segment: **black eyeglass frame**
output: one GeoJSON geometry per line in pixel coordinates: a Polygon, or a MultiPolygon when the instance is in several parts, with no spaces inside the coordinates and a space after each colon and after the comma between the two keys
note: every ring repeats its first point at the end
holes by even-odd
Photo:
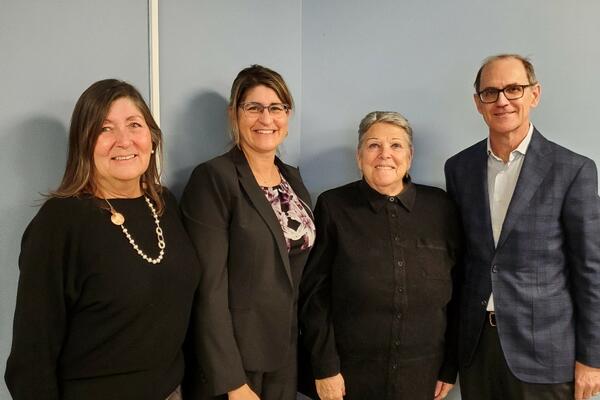
{"type": "Polygon", "coordinates": [[[507,100],[515,100],[519,99],[523,97],[525,92],[525,88],[534,86],[538,84],[538,82],[523,85],[519,84],[512,84],[505,87],[501,89],[495,88],[486,88],[476,93],[482,103],[487,104],[492,104],[498,101],[500,93],[503,93],[507,100]],[[481,94],[488,90],[492,90],[496,91],[496,95],[493,101],[484,101],[481,94]],[[519,87],[522,91],[520,96],[516,97],[508,97],[505,91],[510,88],[514,88],[519,87]]]}

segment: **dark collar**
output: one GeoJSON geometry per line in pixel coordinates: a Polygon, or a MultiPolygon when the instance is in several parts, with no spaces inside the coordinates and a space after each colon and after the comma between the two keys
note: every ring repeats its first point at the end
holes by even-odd
{"type": "MultiPolygon", "coordinates": [[[[275,158],[275,163],[279,169],[280,172],[288,182],[294,191],[302,200],[304,202],[310,205],[311,203],[310,196],[303,183],[298,169],[285,164],[277,155],[275,158]]],[[[236,167],[241,178],[247,180],[247,182],[254,182],[259,189],[259,187],[252,173],[246,157],[241,149],[235,144],[228,153],[236,167]]],[[[310,206],[308,208],[310,211],[310,206]]]]}
{"type": "MultiPolygon", "coordinates": [[[[237,166],[241,166],[248,167],[248,172],[250,171],[248,162],[242,150],[235,144],[228,153],[229,153],[232,159],[237,166]]],[[[276,156],[275,159],[275,163],[287,180],[289,175],[292,175],[292,179],[297,179],[298,177],[297,171],[284,163],[280,158],[276,156]],[[296,174],[293,173],[296,172],[296,174]]]]}
{"type": "Polygon", "coordinates": [[[392,199],[402,205],[409,212],[413,209],[416,197],[416,185],[411,182],[410,178],[405,179],[404,184],[404,188],[401,193],[395,196],[390,196],[382,194],[371,188],[363,178],[359,184],[361,191],[369,203],[371,207],[375,212],[379,212],[384,206],[387,203],[392,199]]]}
{"type": "Polygon", "coordinates": [[[290,283],[293,287],[293,281],[290,262],[285,238],[282,231],[280,223],[273,210],[271,205],[258,185],[253,175],[244,153],[235,145],[229,152],[237,171],[240,184],[247,195],[250,202],[264,221],[267,226],[273,235],[273,239],[282,261],[290,283]]]}

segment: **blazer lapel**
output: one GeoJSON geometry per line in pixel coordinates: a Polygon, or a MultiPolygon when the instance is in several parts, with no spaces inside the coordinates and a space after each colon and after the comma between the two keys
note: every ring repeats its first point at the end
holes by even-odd
{"type": "Polygon", "coordinates": [[[519,217],[528,206],[530,201],[542,182],[544,177],[550,168],[552,163],[548,155],[552,150],[547,146],[548,142],[535,128],[534,130],[531,141],[527,150],[523,164],[503,225],[497,248],[500,248],[505,242],[510,233],[519,219],[519,217]]]}
{"type": "Polygon", "coordinates": [[[482,237],[489,249],[493,252],[494,246],[494,242],[491,221],[491,216],[488,190],[487,167],[487,161],[488,157],[487,150],[487,143],[484,139],[475,150],[477,155],[472,159],[472,163],[466,172],[467,177],[471,177],[470,187],[472,187],[474,192],[471,197],[472,201],[469,207],[472,211],[471,214],[477,218],[483,215],[483,220],[479,221],[481,227],[482,237]]]}
{"type": "Polygon", "coordinates": [[[292,287],[293,283],[287,245],[280,224],[270,204],[256,181],[243,152],[236,146],[230,152],[237,170],[239,180],[244,190],[247,194],[252,204],[265,222],[272,234],[285,268],[286,274],[292,287]]]}
{"type": "Polygon", "coordinates": [[[307,190],[303,183],[298,169],[289,166],[285,164],[276,156],[275,162],[284,177],[288,182],[292,188],[294,192],[299,198],[303,206],[310,216],[313,217],[312,206],[310,195],[307,190]]]}

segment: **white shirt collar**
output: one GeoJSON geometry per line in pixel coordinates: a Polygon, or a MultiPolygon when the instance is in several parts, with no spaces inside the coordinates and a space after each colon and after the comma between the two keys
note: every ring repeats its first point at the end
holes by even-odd
{"type": "MultiPolygon", "coordinates": [[[[521,142],[517,148],[512,151],[510,155],[509,160],[510,161],[515,157],[516,153],[520,153],[524,156],[526,153],[532,137],[533,130],[533,126],[530,122],[528,132],[524,139],[521,142]]],[[[495,154],[491,148],[490,139],[488,135],[487,142],[487,151],[488,155],[500,161],[502,160],[495,154]]]]}

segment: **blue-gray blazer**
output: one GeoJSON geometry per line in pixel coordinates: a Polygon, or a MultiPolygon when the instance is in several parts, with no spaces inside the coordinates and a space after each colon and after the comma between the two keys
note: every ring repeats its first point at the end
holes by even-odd
{"type": "Polygon", "coordinates": [[[573,380],[575,360],[594,367],[600,367],[600,203],[596,165],[593,161],[548,141],[535,128],[502,229],[498,244],[494,247],[487,187],[487,150],[485,139],[449,159],[445,166],[447,190],[458,206],[465,234],[465,253],[461,291],[459,355],[461,367],[469,364],[476,349],[483,326],[489,296],[493,290],[500,342],[510,370],[519,380],[535,383],[559,383],[573,380]]]}

